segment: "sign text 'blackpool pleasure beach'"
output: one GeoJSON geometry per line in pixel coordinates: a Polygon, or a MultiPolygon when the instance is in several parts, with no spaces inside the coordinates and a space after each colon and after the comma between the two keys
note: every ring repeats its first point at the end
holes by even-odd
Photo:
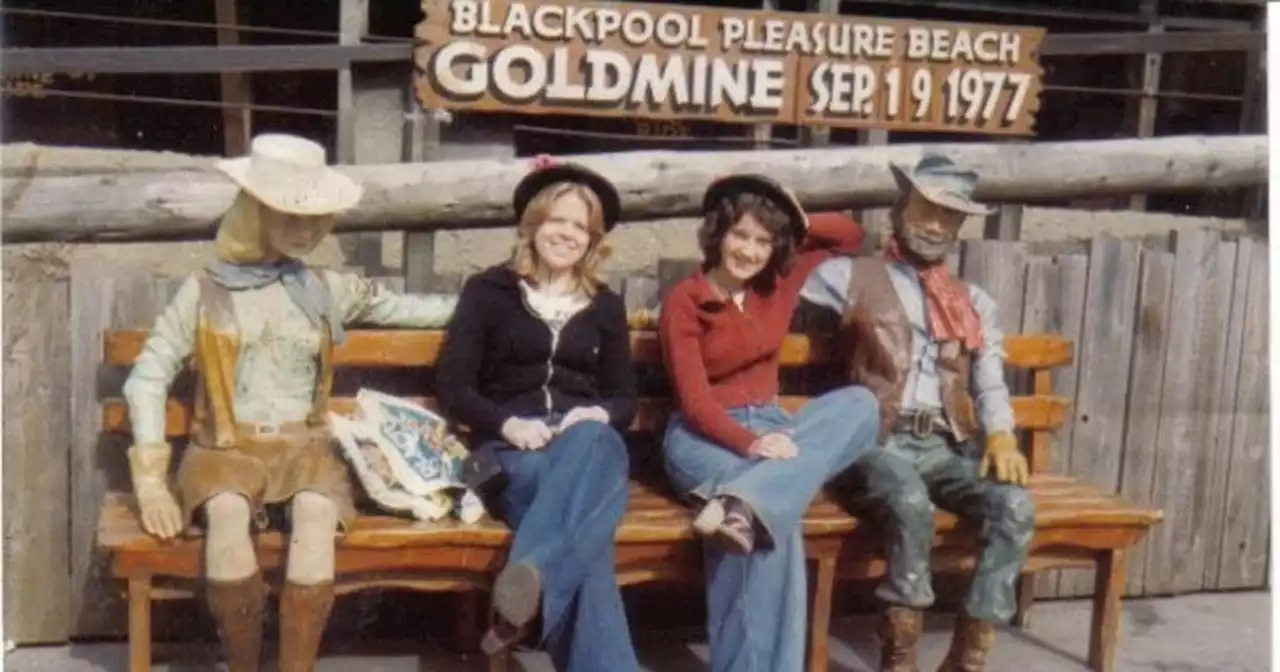
{"type": "Polygon", "coordinates": [[[424,20],[416,27],[415,74],[418,97],[427,108],[833,126],[1016,135],[1032,134],[1043,73],[1035,57],[1044,29],[664,5],[621,3],[520,2],[513,0],[423,0],[424,20]]]}

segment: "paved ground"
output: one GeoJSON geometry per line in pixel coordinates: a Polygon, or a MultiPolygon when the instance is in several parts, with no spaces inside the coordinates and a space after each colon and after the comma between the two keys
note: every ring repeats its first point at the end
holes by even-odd
{"type": "MultiPolygon", "coordinates": [[[[1257,592],[1190,596],[1169,599],[1132,601],[1125,604],[1124,627],[1116,671],[1193,672],[1259,672],[1270,669],[1270,595],[1257,592]]],[[[989,672],[1078,672],[1084,670],[1090,607],[1084,600],[1038,604],[1030,632],[1003,632],[988,666],[989,672]]],[[[7,656],[4,667],[12,672],[55,672],[126,671],[126,648],[119,643],[56,648],[15,650],[7,656]]],[[[415,655],[358,656],[325,656],[318,667],[318,672],[478,672],[485,669],[482,661],[433,652],[419,669],[415,655]]],[[[645,672],[700,672],[706,669],[706,648],[695,633],[686,638],[678,633],[645,633],[636,636],[645,672]]],[[[832,672],[874,672],[876,648],[872,617],[853,617],[839,622],[833,631],[832,672]]],[[[950,624],[946,616],[931,617],[922,647],[922,669],[932,670],[946,649],[950,624]]],[[[201,659],[186,663],[157,664],[155,672],[211,672],[222,668],[208,661],[211,651],[187,651],[181,657],[201,659]]],[[[552,672],[549,661],[541,654],[517,654],[526,672],[552,672]]]]}

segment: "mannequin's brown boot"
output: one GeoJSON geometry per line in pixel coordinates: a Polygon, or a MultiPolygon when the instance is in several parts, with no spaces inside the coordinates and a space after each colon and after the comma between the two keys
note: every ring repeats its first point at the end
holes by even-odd
{"type": "Polygon", "coordinates": [[[939,672],[983,672],[985,665],[987,652],[993,648],[995,639],[995,627],[992,623],[971,618],[962,612],[957,618],[952,641],[947,655],[939,669],[939,672]]]}
{"type": "Polygon", "coordinates": [[[263,612],[265,597],[265,586],[260,573],[256,572],[243,580],[229,581],[207,580],[206,585],[207,603],[217,625],[229,672],[258,672],[263,636],[263,612]]]}
{"type": "Polygon", "coordinates": [[[322,636],[334,602],[334,591],[332,581],[310,586],[287,582],[280,596],[279,612],[280,616],[280,633],[279,672],[313,672],[322,636]]]}
{"type": "Polygon", "coordinates": [[[921,611],[901,606],[890,606],[884,612],[879,629],[879,634],[882,641],[882,647],[880,668],[881,672],[918,672],[916,646],[921,636],[923,625],[923,615],[921,611]]]}

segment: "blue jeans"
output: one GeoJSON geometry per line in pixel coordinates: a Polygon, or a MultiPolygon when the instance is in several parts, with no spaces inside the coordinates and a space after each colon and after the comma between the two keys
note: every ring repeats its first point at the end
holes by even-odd
{"type": "Polygon", "coordinates": [[[743,456],[708,440],[688,427],[678,414],[671,419],[664,444],[666,471],[677,489],[697,501],[730,494],[748,504],[772,544],[759,546],[748,556],[726,553],[715,544],[703,544],[707,576],[708,632],[712,672],[770,672],[804,669],[805,635],[808,614],[806,568],[801,523],[806,510],[822,486],[875,446],[879,417],[878,404],[867,388],[850,386],[811,400],[794,418],[774,404],[733,408],[728,411],[736,421],[758,434],[787,429],[799,450],[792,459],[761,459],[743,456]]]}
{"type": "Polygon", "coordinates": [[[500,462],[508,480],[498,503],[502,515],[515,532],[508,563],[527,563],[539,572],[542,585],[542,641],[558,670],[565,672],[626,671],[639,669],[615,575],[614,543],[616,528],[627,507],[629,491],[629,460],[623,437],[609,425],[594,421],[578,422],[555,437],[547,447],[537,451],[520,451],[501,441],[487,442],[477,449],[491,452],[500,462]]]}

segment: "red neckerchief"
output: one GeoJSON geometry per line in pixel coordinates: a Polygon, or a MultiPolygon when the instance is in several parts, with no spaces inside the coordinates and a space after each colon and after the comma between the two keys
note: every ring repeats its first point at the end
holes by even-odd
{"type": "Polygon", "coordinates": [[[905,263],[915,269],[924,289],[927,318],[934,336],[938,341],[959,340],[967,351],[978,351],[982,346],[981,323],[971,299],[966,285],[952,275],[945,262],[940,262],[923,268],[913,264],[903,253],[895,236],[885,245],[885,255],[892,260],[905,263]]]}

